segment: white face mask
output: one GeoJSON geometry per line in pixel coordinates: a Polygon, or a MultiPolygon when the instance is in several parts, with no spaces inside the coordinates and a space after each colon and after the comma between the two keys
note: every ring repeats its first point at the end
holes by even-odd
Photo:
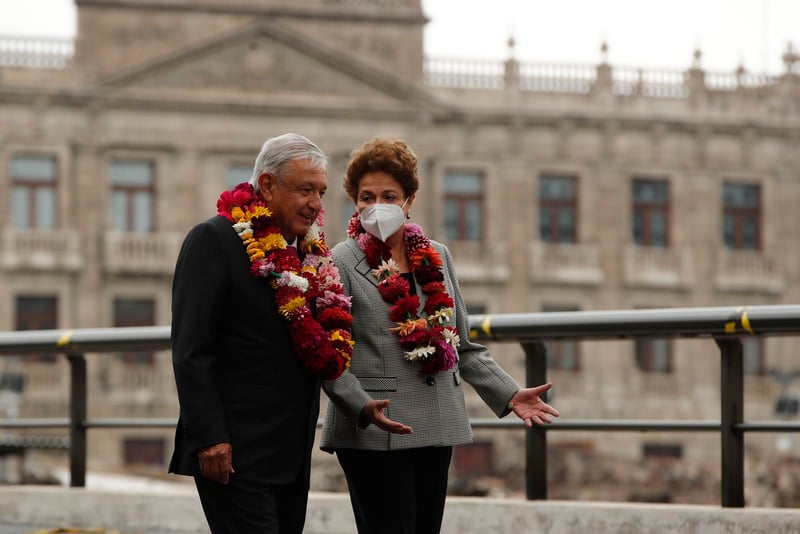
{"type": "Polygon", "coordinates": [[[367,232],[384,242],[402,227],[405,215],[402,209],[405,205],[408,199],[406,199],[402,206],[390,203],[378,203],[372,204],[362,209],[360,213],[361,224],[367,232]]]}

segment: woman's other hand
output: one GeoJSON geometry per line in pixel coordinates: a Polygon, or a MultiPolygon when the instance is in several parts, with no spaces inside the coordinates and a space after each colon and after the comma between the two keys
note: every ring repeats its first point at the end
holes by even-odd
{"type": "Polygon", "coordinates": [[[541,397],[545,393],[552,388],[552,383],[547,383],[536,387],[521,389],[515,393],[511,400],[513,412],[521,419],[523,420],[528,427],[532,427],[534,423],[541,425],[552,422],[552,417],[558,417],[560,412],[545,402],[541,397]]]}
{"type": "Polygon", "coordinates": [[[390,402],[387,398],[382,400],[372,400],[367,403],[362,410],[361,416],[371,423],[383,430],[391,433],[400,434],[409,434],[413,432],[411,427],[399,422],[392,420],[385,415],[384,410],[389,406],[390,402]]]}

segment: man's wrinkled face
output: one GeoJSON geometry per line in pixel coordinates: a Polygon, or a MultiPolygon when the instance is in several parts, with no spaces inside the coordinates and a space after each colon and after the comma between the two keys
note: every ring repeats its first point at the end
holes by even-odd
{"type": "Polygon", "coordinates": [[[327,189],[327,170],[323,167],[313,167],[309,160],[294,160],[287,165],[284,172],[280,178],[269,173],[262,173],[259,177],[259,186],[263,197],[272,214],[273,221],[280,229],[287,242],[291,244],[295,238],[303,238],[316,219],[322,208],[321,200],[327,189]]]}

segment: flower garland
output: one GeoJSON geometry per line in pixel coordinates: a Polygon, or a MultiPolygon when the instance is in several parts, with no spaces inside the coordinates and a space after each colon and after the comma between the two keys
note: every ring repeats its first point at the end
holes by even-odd
{"type": "Polygon", "coordinates": [[[379,281],[378,290],[383,300],[391,305],[388,317],[398,325],[389,330],[397,335],[406,360],[421,363],[421,373],[432,374],[452,368],[457,360],[456,351],[460,341],[456,328],[444,325],[452,318],[454,302],[446,290],[441,269],[443,262],[419,225],[408,223],[404,224],[404,242],[412,272],[423,293],[428,296],[423,310],[426,316],[422,318],[417,311],[420,306],[420,298],[415,294],[411,294],[410,284],[400,273],[398,265],[391,257],[391,251],[386,244],[365,231],[360,221],[359,214],[355,213],[348,224],[348,235],[355,240],[365,255],[369,266],[373,269],[372,273],[379,281]]]}
{"type": "Polygon", "coordinates": [[[320,228],[322,221],[320,215],[298,246],[304,255],[302,262],[295,247],[289,247],[279,228],[272,220],[270,211],[249,183],[241,183],[232,191],[224,191],[217,202],[218,214],[228,219],[244,244],[251,263],[250,275],[266,278],[276,291],[275,296],[279,311],[287,321],[293,348],[307,371],[324,379],[331,380],[338,378],[349,365],[354,343],[351,338],[352,321],[350,297],[344,295],[338,271],[334,264],[320,228]]]}

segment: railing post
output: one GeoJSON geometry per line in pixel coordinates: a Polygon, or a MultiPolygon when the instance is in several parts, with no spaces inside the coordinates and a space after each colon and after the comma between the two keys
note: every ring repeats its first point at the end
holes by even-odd
{"type": "MultiPolygon", "coordinates": [[[[547,454],[546,431],[542,426],[534,425],[532,429],[526,429],[526,491],[528,500],[547,500],[547,454]]],[[[546,383],[546,349],[543,342],[539,341],[520,343],[526,355],[526,386],[530,387],[546,383]]]]}
{"type": "Polygon", "coordinates": [[[87,418],[87,380],[86,361],[83,354],[68,354],[67,356],[70,366],[70,403],[69,407],[70,435],[70,487],[86,487],[87,440],[87,431],[85,423],[87,418]]]}
{"type": "Polygon", "coordinates": [[[721,506],[726,507],[744,507],[744,433],[734,428],[735,425],[743,422],[743,348],[740,338],[714,338],[721,351],[721,506]]]}

